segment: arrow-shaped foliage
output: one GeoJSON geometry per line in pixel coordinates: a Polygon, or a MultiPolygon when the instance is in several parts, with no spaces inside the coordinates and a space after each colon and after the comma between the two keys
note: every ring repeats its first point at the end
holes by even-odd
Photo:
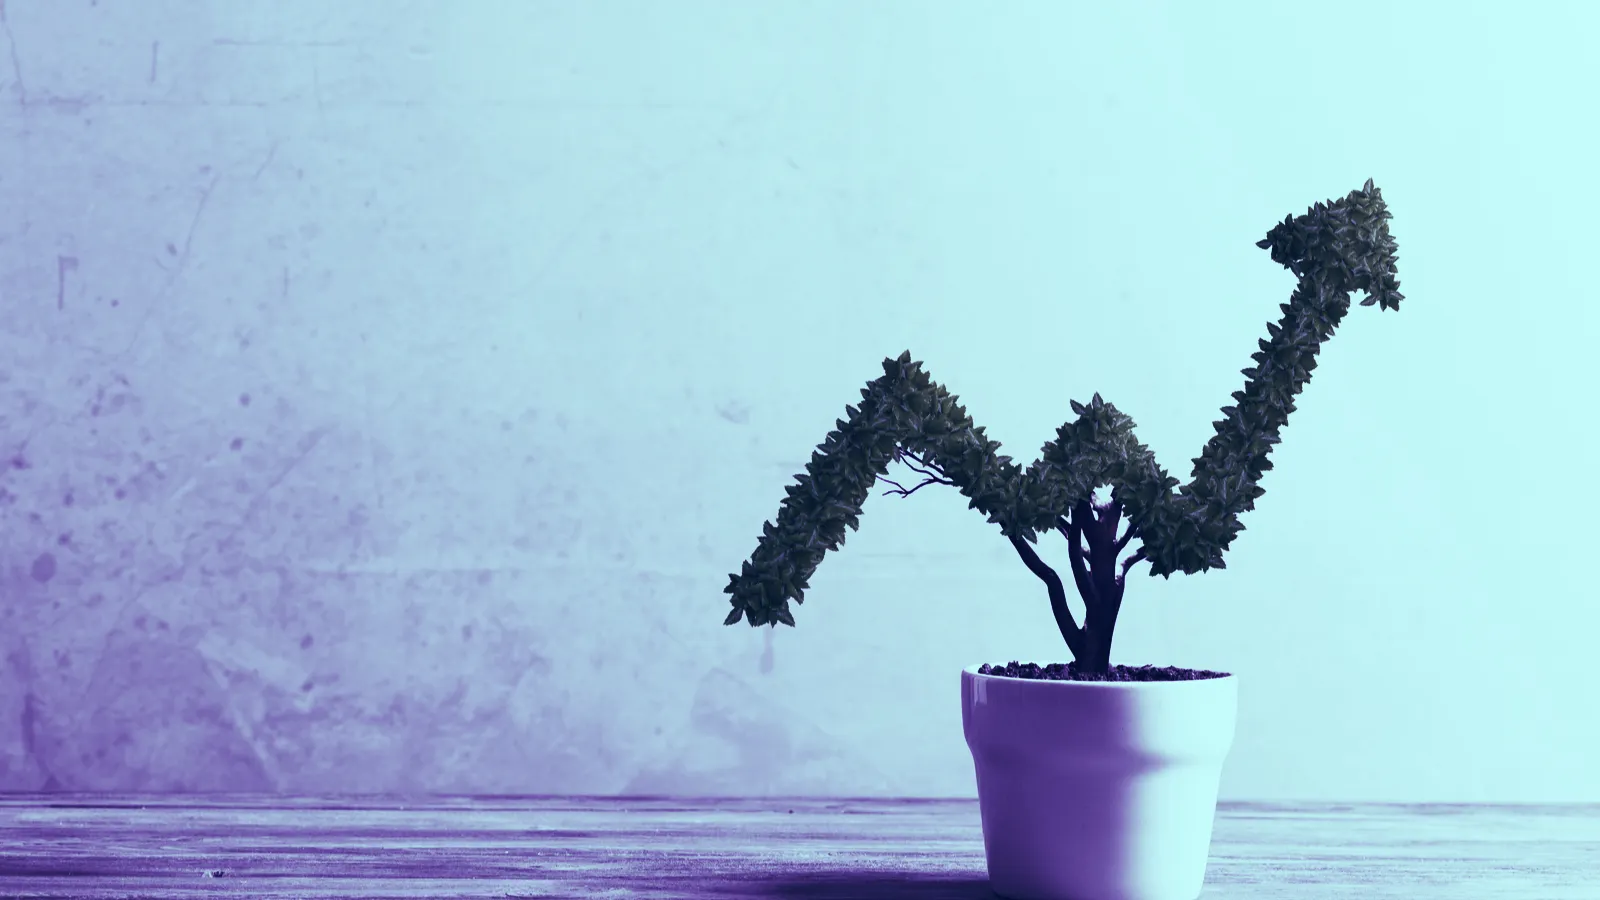
{"type": "Polygon", "coordinates": [[[1109,484],[1116,507],[1126,514],[1153,576],[1226,567],[1221,556],[1243,526],[1238,519],[1264,492],[1258,480],[1272,467],[1268,457],[1302,387],[1310,380],[1319,350],[1348,311],[1352,291],[1368,293],[1361,305],[1397,310],[1403,295],[1398,291],[1396,246],[1388,231],[1389,212],[1370,178],[1362,189],[1278,223],[1258,245],[1299,278],[1297,286],[1243,373],[1247,378],[1194,464],[1191,483],[1180,486],[1133,435],[1134,421],[1095,394],[1090,404],[1070,403],[1077,418],[1064,424],[1036,461],[1024,471],[975,425],[955,396],[933,381],[908,352],[883,362],[884,375],[870,382],[788,489],[775,522],[766,522],[754,553],[725,587],[733,605],[725,624],[795,624],[788,601],[802,602],[807,583],[826,553],[843,545],[847,527],[854,530],[871,487],[896,459],[909,456],[935,469],[1008,537],[1038,574],[1030,547],[1039,532],[1065,526],[1070,512],[1086,510],[1096,488],[1109,484]]]}

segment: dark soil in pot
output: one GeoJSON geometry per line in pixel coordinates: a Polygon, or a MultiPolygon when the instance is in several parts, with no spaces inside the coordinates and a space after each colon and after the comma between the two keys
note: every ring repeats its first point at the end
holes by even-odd
{"type": "Polygon", "coordinates": [[[983,664],[978,670],[978,674],[1033,680],[1077,681],[1088,682],[1134,682],[1198,680],[1227,677],[1230,673],[1174,667],[1137,666],[1113,665],[1107,673],[1079,672],[1075,663],[1055,663],[1043,666],[1033,663],[1022,664],[1016,661],[1002,665],[983,664]]]}

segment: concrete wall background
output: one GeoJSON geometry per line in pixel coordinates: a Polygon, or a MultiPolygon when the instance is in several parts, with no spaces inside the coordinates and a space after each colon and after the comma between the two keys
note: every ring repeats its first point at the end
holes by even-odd
{"type": "Polygon", "coordinates": [[[725,585],[806,457],[884,358],[909,347],[1023,461],[1095,390],[1119,405],[1180,478],[1293,282],[1252,245],[1278,219],[1376,178],[1393,207],[1407,301],[1399,314],[1356,307],[1325,352],[1225,572],[1130,584],[1114,660],[1225,667],[1243,676],[1241,723],[1223,794],[1232,798],[1600,800],[1592,636],[1600,621],[1584,559],[1594,547],[1592,115],[1578,114],[1599,74],[1582,36],[1597,23],[1588,6],[1358,3],[1295,11],[1278,4],[1013,4],[621,2],[9,0],[0,14],[0,789],[971,794],[955,674],[967,662],[1064,658],[1041,586],[955,493],[872,499],[861,531],[818,572],[795,630],[721,629],[725,585]]]}

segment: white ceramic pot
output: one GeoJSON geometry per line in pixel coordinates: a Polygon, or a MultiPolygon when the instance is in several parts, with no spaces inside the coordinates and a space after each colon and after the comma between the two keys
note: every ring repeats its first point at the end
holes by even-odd
{"type": "Polygon", "coordinates": [[[1202,892],[1222,768],[1234,738],[1237,703],[1237,676],[1164,682],[1084,682],[1029,680],[978,674],[976,665],[962,671],[963,727],[974,761],[991,890],[1008,900],[1193,900],[1202,892]]]}

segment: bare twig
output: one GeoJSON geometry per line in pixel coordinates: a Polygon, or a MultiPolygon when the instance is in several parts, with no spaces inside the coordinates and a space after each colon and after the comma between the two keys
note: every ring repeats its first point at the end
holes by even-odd
{"type": "Polygon", "coordinates": [[[933,484],[954,486],[955,482],[945,477],[943,471],[933,464],[924,461],[912,453],[901,448],[897,448],[895,458],[918,474],[925,476],[925,480],[909,489],[905,488],[896,481],[880,475],[878,479],[894,486],[894,489],[885,491],[884,495],[894,494],[901,496],[908,496],[923,487],[933,484]]]}
{"type": "Polygon", "coordinates": [[[884,492],[885,496],[892,494],[903,496],[908,496],[923,487],[933,484],[941,484],[950,485],[954,483],[947,480],[935,478],[928,478],[909,489],[905,488],[895,481],[880,475],[878,479],[894,486],[894,488],[884,492]]]}
{"type": "Polygon", "coordinates": [[[935,465],[924,461],[908,451],[900,450],[897,457],[906,466],[919,474],[929,477],[942,477],[945,473],[935,465]]]}

